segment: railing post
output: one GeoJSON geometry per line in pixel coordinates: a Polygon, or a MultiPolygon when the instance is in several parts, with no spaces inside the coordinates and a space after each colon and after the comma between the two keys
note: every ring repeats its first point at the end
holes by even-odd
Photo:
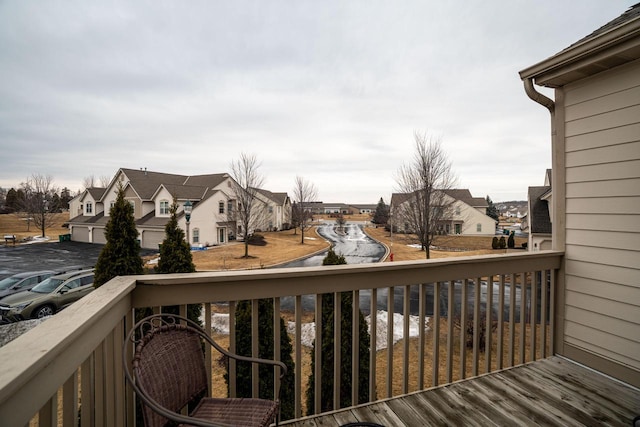
{"type": "Polygon", "coordinates": [[[440,333],[440,286],[441,282],[435,282],[434,286],[433,317],[433,335],[432,333],[433,340],[432,344],[433,354],[432,358],[433,362],[432,367],[432,386],[437,386],[439,383],[439,364],[440,359],[439,357],[440,347],[439,343],[440,333]]]}
{"type": "Polygon", "coordinates": [[[340,292],[336,292],[333,294],[334,300],[334,370],[333,407],[335,411],[340,408],[341,373],[341,319],[342,315],[341,298],[340,292]]]}
{"type": "Polygon", "coordinates": [[[467,367],[466,361],[467,357],[466,352],[466,326],[468,315],[468,279],[464,279],[462,282],[461,295],[461,306],[460,329],[460,363],[461,379],[465,379],[467,375],[466,373],[467,367]]]}
{"type": "Polygon", "coordinates": [[[377,289],[371,289],[370,306],[370,347],[369,392],[369,400],[372,401],[376,399],[376,372],[377,360],[376,361],[377,352],[377,289]]]}
{"type": "Polygon", "coordinates": [[[409,385],[409,347],[410,341],[409,337],[410,313],[410,286],[406,284],[403,288],[403,366],[402,389],[402,393],[404,394],[408,393],[409,385]]]}
{"type": "Polygon", "coordinates": [[[315,348],[314,357],[315,361],[314,374],[314,409],[313,413],[317,414],[321,412],[321,404],[322,400],[321,391],[322,365],[322,331],[324,326],[322,320],[322,306],[323,294],[316,294],[315,299],[315,320],[316,324],[315,337],[315,348]]]}

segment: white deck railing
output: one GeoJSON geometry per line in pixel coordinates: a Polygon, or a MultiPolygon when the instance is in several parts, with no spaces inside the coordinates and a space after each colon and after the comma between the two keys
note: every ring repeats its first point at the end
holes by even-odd
{"type": "MultiPolygon", "coordinates": [[[[134,400],[123,376],[121,352],[124,333],[132,323],[134,308],[195,304],[204,304],[205,326],[210,328],[212,303],[224,303],[232,320],[236,301],[268,298],[274,301],[274,323],[278,322],[284,306],[290,303],[296,325],[293,340],[295,371],[295,417],[304,416],[301,329],[305,300],[315,300],[312,311],[320,313],[320,298],[312,298],[325,293],[353,292],[354,309],[371,312],[370,396],[384,398],[553,355],[555,278],[563,252],[546,252],[452,258],[426,261],[231,272],[133,276],[114,279],[63,311],[0,349],[0,419],[3,425],[77,426],[79,417],[82,426],[135,425],[134,400]],[[420,328],[415,338],[402,340],[394,346],[393,313],[400,311],[417,315],[419,325],[428,317],[428,328],[420,328]],[[388,320],[387,349],[376,353],[377,319],[388,320]],[[387,313],[378,314],[379,302],[387,307],[387,313]],[[469,329],[469,339],[460,331],[469,329]]],[[[257,342],[257,304],[253,304],[253,342],[257,342]]],[[[410,319],[404,315],[401,337],[409,337],[410,319]]],[[[334,364],[335,390],[340,387],[339,362],[334,364]]],[[[354,326],[352,353],[357,359],[358,333],[354,326]]],[[[234,325],[231,321],[230,348],[235,346],[234,325]]],[[[315,378],[328,375],[317,363],[315,378]]],[[[278,355],[280,343],[277,332],[273,342],[278,355]]],[[[353,397],[357,396],[357,381],[353,381],[353,397]]],[[[321,327],[316,329],[316,342],[320,341],[321,327]]],[[[235,379],[232,375],[231,387],[233,393],[235,379]]],[[[356,367],[353,378],[359,375],[356,367]]]]}

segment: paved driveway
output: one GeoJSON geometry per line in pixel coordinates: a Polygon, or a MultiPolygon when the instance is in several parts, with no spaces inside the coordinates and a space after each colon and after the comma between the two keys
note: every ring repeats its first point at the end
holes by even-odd
{"type": "MultiPolygon", "coordinates": [[[[76,267],[93,267],[104,245],[75,242],[48,242],[44,243],[25,244],[13,246],[0,245],[0,276],[5,276],[27,271],[50,269],[55,270],[63,270],[76,267]]],[[[154,251],[142,250],[143,255],[154,253],[154,251]]]]}

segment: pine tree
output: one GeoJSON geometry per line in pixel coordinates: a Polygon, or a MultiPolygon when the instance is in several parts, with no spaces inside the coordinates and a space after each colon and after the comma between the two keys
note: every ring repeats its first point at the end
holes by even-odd
{"type": "MultiPolygon", "coordinates": [[[[341,312],[341,330],[340,339],[341,343],[340,366],[340,407],[342,408],[369,401],[369,360],[370,338],[366,322],[363,313],[359,312],[359,335],[360,339],[359,354],[358,402],[352,402],[351,396],[352,382],[352,359],[351,355],[352,343],[352,324],[353,296],[352,292],[341,292],[340,296],[341,312]]],[[[315,341],[311,353],[311,373],[306,393],[307,405],[307,414],[329,411],[333,409],[333,391],[334,386],[332,373],[334,368],[334,294],[322,294],[322,315],[321,372],[327,373],[321,377],[321,407],[319,411],[314,411],[315,405],[315,341]]],[[[338,254],[331,248],[323,261],[323,265],[334,265],[347,264],[344,256],[338,254]]]]}
{"type": "Polygon", "coordinates": [[[372,223],[377,224],[383,225],[388,223],[389,217],[389,208],[381,197],[377,205],[376,210],[374,214],[372,219],[372,223]]]}
{"type": "MultiPolygon", "coordinates": [[[[170,209],[170,218],[165,227],[165,238],[160,247],[160,258],[156,270],[160,273],[191,273],[196,271],[190,248],[185,239],[185,232],[178,226],[177,215],[178,205],[175,199],[170,209]]],[[[187,306],[187,317],[191,320],[201,325],[200,317],[203,307],[199,304],[191,304],[187,306]]],[[[174,314],[178,314],[179,310],[178,306],[168,306],[163,311],[174,314]]]]}
{"type": "Polygon", "coordinates": [[[175,199],[170,209],[170,219],[165,228],[165,237],[160,248],[160,258],[158,262],[157,269],[158,273],[189,273],[197,271],[193,263],[191,251],[189,246],[185,239],[185,232],[178,226],[177,215],[178,206],[175,199]]]}
{"type": "MultiPolygon", "coordinates": [[[[280,318],[280,359],[287,367],[287,372],[281,381],[280,390],[281,416],[282,420],[295,418],[295,374],[292,356],[293,347],[285,325],[284,319],[280,318]]],[[[266,359],[274,359],[273,303],[271,299],[262,299],[258,301],[259,320],[258,318],[259,328],[258,336],[259,346],[258,357],[266,359]]],[[[252,306],[250,300],[238,301],[235,314],[236,328],[236,353],[245,356],[251,356],[251,320],[252,306]]],[[[251,364],[246,362],[237,362],[236,369],[236,391],[238,397],[252,397],[252,385],[251,364]]],[[[274,393],[274,368],[269,365],[259,365],[259,398],[273,399],[274,393]]],[[[229,377],[228,370],[224,376],[228,385],[229,377]]]]}
{"type": "Polygon", "coordinates": [[[497,221],[499,220],[499,213],[497,208],[488,195],[486,197],[487,206],[488,204],[486,211],[486,215],[497,221]]]}
{"type": "Polygon", "coordinates": [[[513,231],[511,231],[507,241],[507,247],[511,249],[515,248],[515,232],[513,231]]]}
{"type": "Polygon", "coordinates": [[[94,286],[98,287],[117,276],[143,274],[143,262],[140,256],[140,245],[137,239],[138,233],[135,223],[133,208],[124,198],[124,189],[121,185],[117,191],[117,196],[113,207],[110,212],[110,218],[105,227],[106,243],[99,255],[95,269],[94,286]]]}

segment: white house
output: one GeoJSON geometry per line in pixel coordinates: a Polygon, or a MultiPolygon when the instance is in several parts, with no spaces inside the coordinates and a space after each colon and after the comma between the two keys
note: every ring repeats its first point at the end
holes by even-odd
{"type": "MultiPolygon", "coordinates": [[[[496,221],[485,214],[488,205],[485,199],[473,197],[468,189],[452,189],[448,190],[444,190],[446,204],[451,206],[450,211],[438,226],[442,234],[485,235],[493,235],[495,232],[496,221]]],[[[410,232],[409,225],[402,219],[404,209],[408,209],[410,204],[411,195],[404,193],[393,193],[390,206],[393,224],[401,231],[410,232]]]]}
{"type": "MultiPolygon", "coordinates": [[[[193,176],[168,174],[144,170],[122,168],[117,173],[106,189],[89,189],[82,193],[72,205],[77,208],[70,210],[69,228],[72,240],[93,243],[106,243],[104,230],[109,218],[109,210],[114,204],[119,186],[124,189],[125,197],[134,208],[134,216],[139,234],[140,243],[142,248],[156,249],[165,237],[164,228],[170,216],[170,208],[175,198],[178,205],[178,225],[188,231],[188,241],[193,246],[204,246],[225,244],[238,233],[234,214],[235,199],[234,192],[235,184],[231,176],[225,173],[193,176]],[[183,205],[188,201],[193,205],[188,228],[183,205]]],[[[290,218],[290,206],[283,202],[279,209],[275,210],[271,220],[280,227],[286,218],[290,218]]]]}

